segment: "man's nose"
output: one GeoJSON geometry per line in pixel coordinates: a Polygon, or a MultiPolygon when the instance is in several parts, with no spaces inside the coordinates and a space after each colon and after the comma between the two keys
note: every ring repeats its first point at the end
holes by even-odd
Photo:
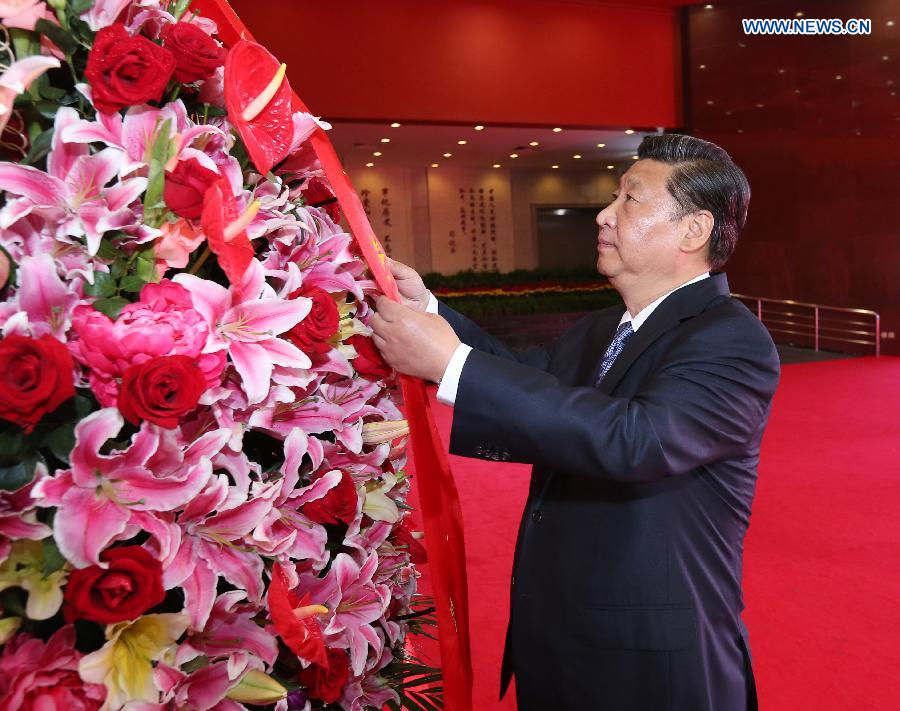
{"type": "Polygon", "coordinates": [[[601,230],[604,228],[615,229],[616,223],[616,219],[614,209],[613,210],[614,203],[612,203],[606,207],[597,214],[596,221],[601,230]]]}

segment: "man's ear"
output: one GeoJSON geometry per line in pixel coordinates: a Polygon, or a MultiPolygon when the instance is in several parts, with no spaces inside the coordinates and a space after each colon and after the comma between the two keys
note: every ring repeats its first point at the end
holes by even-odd
{"type": "Polygon", "coordinates": [[[687,214],[683,219],[685,220],[680,248],[684,253],[697,253],[707,248],[714,224],[714,218],[711,212],[707,210],[700,210],[687,214]]]}

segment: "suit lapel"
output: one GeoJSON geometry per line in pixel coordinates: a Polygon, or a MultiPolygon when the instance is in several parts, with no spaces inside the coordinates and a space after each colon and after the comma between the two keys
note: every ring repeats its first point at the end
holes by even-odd
{"type": "MultiPolygon", "coordinates": [[[[693,317],[705,310],[711,302],[717,298],[730,293],[725,273],[712,273],[710,277],[677,290],[661,303],[627,343],[597,388],[606,394],[611,394],[631,366],[652,343],[683,320],[693,317]]],[[[613,335],[609,333],[603,350],[593,351],[601,355],[595,362],[591,383],[595,383],[602,363],[602,357],[613,335]]]]}

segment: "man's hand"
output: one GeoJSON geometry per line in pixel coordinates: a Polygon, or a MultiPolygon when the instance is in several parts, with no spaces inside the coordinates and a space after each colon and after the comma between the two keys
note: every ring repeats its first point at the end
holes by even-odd
{"type": "Polygon", "coordinates": [[[441,379],[453,354],[460,342],[450,325],[439,315],[423,313],[381,296],[376,301],[376,312],[371,323],[374,333],[373,340],[388,364],[399,372],[435,382],[441,379]]]}
{"type": "Polygon", "coordinates": [[[387,257],[387,264],[397,283],[402,304],[417,311],[425,311],[429,301],[430,292],[425,286],[419,274],[412,267],[387,257]]]}

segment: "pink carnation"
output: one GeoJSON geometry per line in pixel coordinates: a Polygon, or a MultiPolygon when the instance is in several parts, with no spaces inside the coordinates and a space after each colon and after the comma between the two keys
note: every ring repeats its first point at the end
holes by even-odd
{"type": "Polygon", "coordinates": [[[74,648],[74,630],[72,626],[66,626],[56,632],[47,643],[24,634],[18,635],[6,645],[0,660],[0,708],[27,711],[47,709],[65,709],[69,711],[94,711],[102,706],[106,696],[106,688],[102,685],[85,683],[78,674],[78,662],[81,656],[74,648]]]}
{"type": "Polygon", "coordinates": [[[120,378],[131,365],[140,364],[159,356],[186,355],[194,359],[206,378],[208,388],[219,384],[225,364],[225,352],[203,353],[209,333],[207,323],[193,307],[189,292],[181,286],[168,280],[164,280],[158,284],[147,284],[141,292],[141,300],[124,308],[116,322],[89,306],[78,306],[73,313],[73,330],[76,336],[69,344],[73,356],[88,368],[90,385],[103,407],[116,406],[120,378]]]}

